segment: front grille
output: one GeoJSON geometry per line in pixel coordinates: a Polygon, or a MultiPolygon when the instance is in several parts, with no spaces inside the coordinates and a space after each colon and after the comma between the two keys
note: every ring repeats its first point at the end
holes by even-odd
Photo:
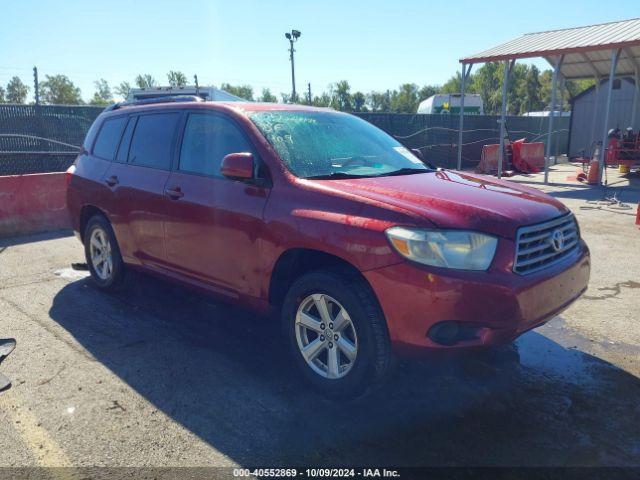
{"type": "Polygon", "coordinates": [[[529,274],[555,264],[574,253],[579,247],[579,230],[573,214],[568,214],[547,222],[519,228],[517,233],[516,250],[516,256],[513,269],[516,274],[529,274]]]}

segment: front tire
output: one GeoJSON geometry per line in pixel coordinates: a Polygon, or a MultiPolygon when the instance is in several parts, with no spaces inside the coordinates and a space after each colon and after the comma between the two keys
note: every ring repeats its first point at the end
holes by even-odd
{"type": "Polygon", "coordinates": [[[87,263],[93,282],[99,289],[109,291],[114,291],[121,287],[124,277],[124,266],[116,239],[111,226],[107,219],[101,215],[95,215],[88,222],[85,230],[84,237],[85,256],[87,263]]]}
{"type": "Polygon", "coordinates": [[[392,356],[386,322],[374,294],[368,284],[356,274],[330,271],[317,271],[305,274],[295,281],[286,295],[282,310],[282,320],[288,333],[290,348],[298,369],[306,380],[317,390],[330,397],[355,397],[365,393],[382,382],[391,366],[392,356]]]}

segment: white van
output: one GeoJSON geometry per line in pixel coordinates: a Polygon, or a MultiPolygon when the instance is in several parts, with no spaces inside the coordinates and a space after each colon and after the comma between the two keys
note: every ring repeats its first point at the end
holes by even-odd
{"type": "MultiPolygon", "coordinates": [[[[425,114],[460,114],[460,102],[462,95],[457,92],[452,94],[437,94],[430,97],[420,103],[416,113],[425,114]]],[[[478,94],[465,94],[464,109],[464,114],[480,115],[484,114],[482,97],[478,94]]]]}
{"type": "Polygon", "coordinates": [[[180,87],[169,87],[133,88],[128,93],[127,101],[132,101],[180,95],[192,95],[201,97],[206,101],[241,101],[246,102],[247,100],[236,96],[218,88],[209,86],[205,87],[186,86],[180,87]]]}

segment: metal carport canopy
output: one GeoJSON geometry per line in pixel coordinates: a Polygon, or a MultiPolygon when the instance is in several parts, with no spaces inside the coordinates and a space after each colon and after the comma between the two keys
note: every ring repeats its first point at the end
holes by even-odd
{"type": "MultiPolygon", "coordinates": [[[[638,77],[640,73],[640,18],[587,26],[525,34],[520,37],[476,54],[461,59],[463,80],[462,89],[473,64],[500,61],[504,61],[508,66],[512,66],[516,59],[540,57],[545,58],[554,68],[554,77],[552,97],[552,112],[555,110],[555,92],[556,82],[559,75],[566,79],[595,78],[597,86],[600,80],[607,77],[611,79],[615,76],[633,76],[636,80],[636,103],[638,95],[638,77]]],[[[461,126],[459,148],[459,169],[461,165],[461,146],[462,126],[461,126]]],[[[602,154],[600,174],[604,165],[604,148],[602,154]]],[[[508,81],[509,67],[505,71],[505,85],[508,81]]],[[[545,175],[545,182],[548,174],[546,166],[545,175]]],[[[606,133],[602,144],[606,143],[606,133]]],[[[550,123],[554,120],[552,113],[550,123]]],[[[505,87],[502,92],[506,94],[505,87]]],[[[464,96],[460,99],[464,102],[464,96]]],[[[463,116],[461,112],[461,124],[463,116]]]]}

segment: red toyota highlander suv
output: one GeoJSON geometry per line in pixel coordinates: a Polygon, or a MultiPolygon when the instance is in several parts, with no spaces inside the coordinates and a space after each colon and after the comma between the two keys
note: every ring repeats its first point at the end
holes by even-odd
{"type": "Polygon", "coordinates": [[[265,313],[278,313],[293,354],[293,361],[312,384],[331,396],[357,395],[384,378],[394,354],[498,346],[549,320],[581,295],[588,283],[591,261],[574,216],[561,202],[534,189],[483,176],[431,168],[386,133],[355,116],[326,109],[278,104],[206,102],[178,98],[112,106],[99,116],[88,133],[83,150],[68,172],[68,205],[74,227],[83,243],[94,284],[105,290],[121,287],[126,268],[151,272],[265,313]]]}

